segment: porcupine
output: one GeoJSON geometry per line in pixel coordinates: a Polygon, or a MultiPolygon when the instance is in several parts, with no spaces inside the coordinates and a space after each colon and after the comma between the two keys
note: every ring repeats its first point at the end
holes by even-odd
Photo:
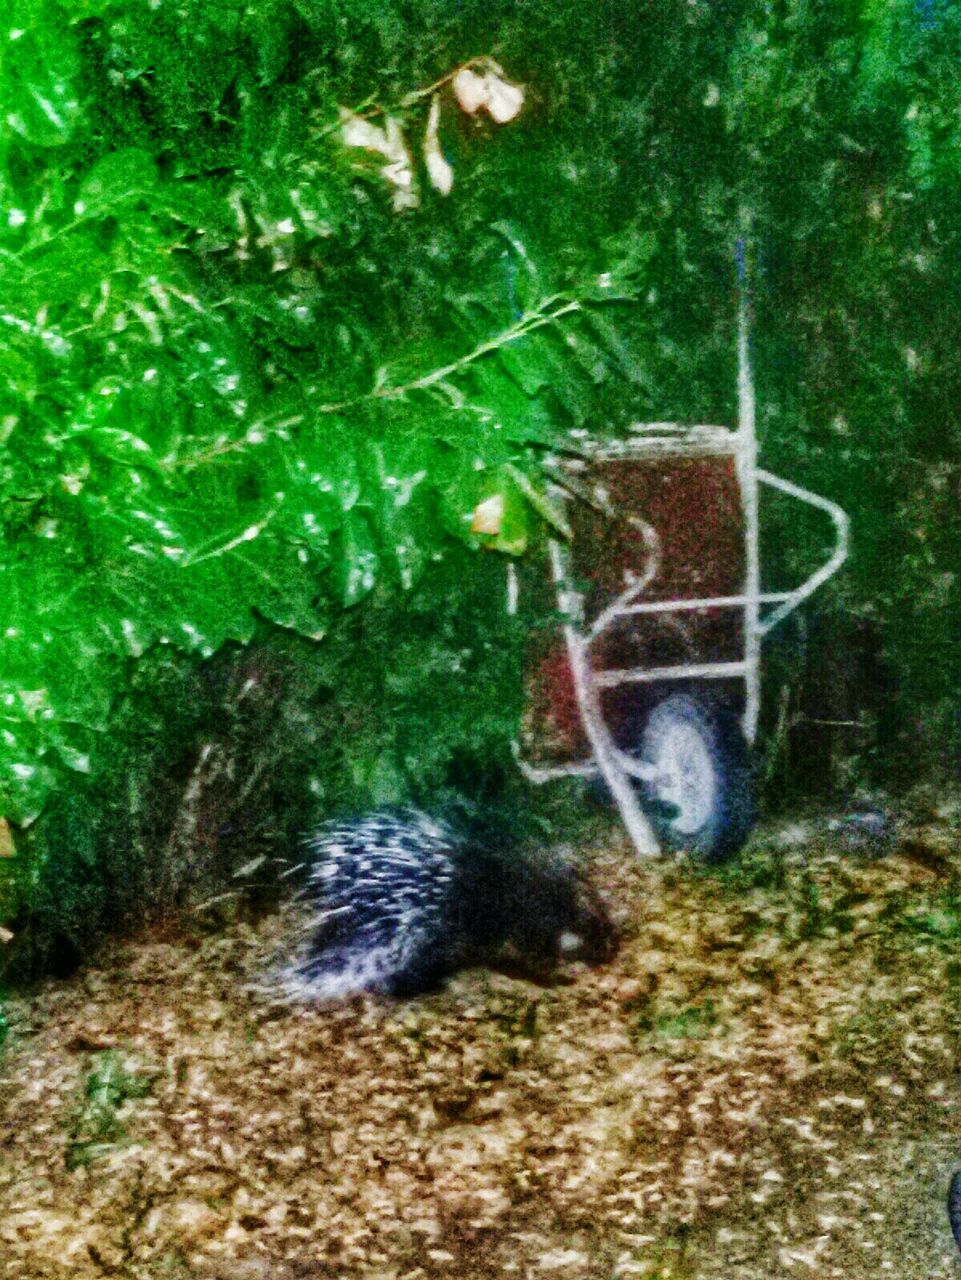
{"type": "Polygon", "coordinates": [[[364,992],[405,997],[435,989],[462,966],[511,958],[533,976],[547,977],[564,957],[579,958],[596,965],[613,957],[618,945],[617,932],[600,897],[580,872],[558,854],[531,854],[472,841],[443,822],[416,810],[380,810],[364,817],[327,824],[305,840],[308,857],[299,867],[305,881],[299,894],[301,931],[294,960],[285,966],[282,982],[289,996],[322,1002],[364,992]]]}

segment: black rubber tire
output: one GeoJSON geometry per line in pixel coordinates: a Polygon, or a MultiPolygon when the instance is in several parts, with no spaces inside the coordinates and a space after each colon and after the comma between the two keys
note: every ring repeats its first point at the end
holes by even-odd
{"type": "Polygon", "coordinates": [[[956,1171],[952,1177],[949,1185],[947,1203],[948,1214],[953,1237],[958,1248],[961,1252],[961,1171],[956,1171]]]}
{"type": "Polygon", "coordinates": [[[753,777],[747,744],[736,715],[687,693],[672,693],[654,706],[643,725],[636,751],[644,762],[665,766],[661,779],[643,786],[644,803],[663,848],[689,852],[704,861],[715,862],[733,855],[745,844],[755,818],[753,777]]]}

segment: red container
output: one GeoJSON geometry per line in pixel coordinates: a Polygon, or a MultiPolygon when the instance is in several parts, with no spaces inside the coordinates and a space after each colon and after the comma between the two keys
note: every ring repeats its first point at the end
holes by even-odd
{"type": "MultiPolygon", "coordinates": [[[[729,450],[691,456],[672,454],[598,457],[573,474],[583,499],[570,501],[568,511],[573,534],[570,555],[573,584],[584,596],[584,622],[588,627],[633,583],[650,574],[650,580],[633,602],[676,602],[737,596],[744,591],[746,560],[745,523],[735,459],[729,450]]],[[[525,570],[524,590],[536,598],[546,625],[534,631],[527,668],[527,696],[521,748],[528,761],[551,764],[588,758],[589,749],[581,721],[549,567],[546,562],[525,570]],[[536,571],[544,579],[539,585],[529,581],[536,571]]],[[[591,650],[594,673],[615,670],[650,670],[682,664],[737,661],[743,657],[743,609],[729,606],[615,617],[594,641],[591,650]]],[[[662,687],[639,681],[601,690],[603,716],[619,745],[629,747],[634,727],[662,687]]],[[[711,681],[721,695],[743,697],[741,681],[711,681]]]]}

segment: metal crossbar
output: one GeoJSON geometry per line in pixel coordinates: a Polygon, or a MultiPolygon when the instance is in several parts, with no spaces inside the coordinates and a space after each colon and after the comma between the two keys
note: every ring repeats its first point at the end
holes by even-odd
{"type": "Polygon", "coordinates": [[[612,688],[633,683],[655,683],[663,680],[743,678],[747,671],[747,664],[743,661],[681,664],[669,666],[627,669],[610,669],[593,673],[593,681],[600,688],[612,688]]]}

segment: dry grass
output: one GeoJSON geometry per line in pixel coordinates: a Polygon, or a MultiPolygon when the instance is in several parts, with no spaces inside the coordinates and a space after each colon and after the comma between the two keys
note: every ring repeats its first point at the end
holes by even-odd
{"type": "Polygon", "coordinates": [[[765,1280],[783,1276],[941,1280],[961,1276],[942,1207],[949,1172],[961,1159],[958,1058],[961,1005],[954,968],[954,891],[961,867],[954,830],[941,823],[883,861],[844,858],[819,845],[780,858],[759,843],[737,871],[707,873],[661,865],[639,867],[612,838],[591,851],[595,873],[624,918],[627,939],[616,964],[549,989],[481,970],[461,975],[440,995],[403,1005],[367,1000],[332,1009],[283,1009],[243,990],[278,942],[283,920],[115,947],[96,968],[12,1003],[13,1033],[0,1080],[0,1276],[5,1280],[115,1276],[149,1280],[291,1280],[307,1276],[420,1280],[441,1276],[765,1280]]]}

